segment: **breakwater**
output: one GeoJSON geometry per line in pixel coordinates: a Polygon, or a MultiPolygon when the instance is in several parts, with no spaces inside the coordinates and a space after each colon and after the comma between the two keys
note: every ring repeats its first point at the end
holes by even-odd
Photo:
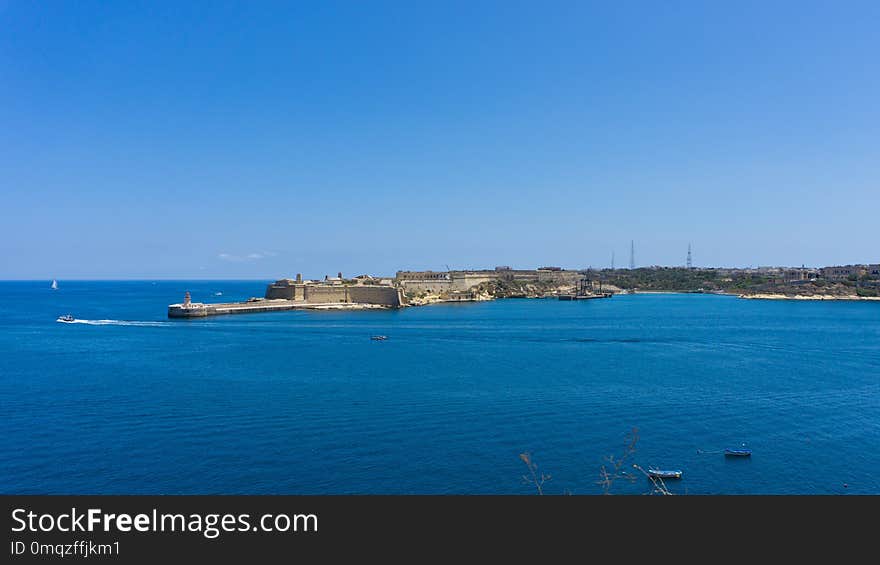
{"type": "Polygon", "coordinates": [[[405,305],[401,289],[388,285],[362,284],[339,284],[315,282],[305,282],[288,279],[282,279],[268,285],[264,298],[251,298],[242,302],[208,303],[192,302],[189,292],[185,294],[183,303],[168,305],[168,318],[200,318],[221,315],[268,312],[302,309],[357,309],[398,308],[405,305]]]}
{"type": "Polygon", "coordinates": [[[345,310],[368,309],[376,308],[383,309],[389,307],[384,305],[340,302],[312,303],[300,302],[280,299],[276,300],[269,300],[261,299],[257,301],[252,301],[225,303],[207,303],[173,304],[168,306],[168,318],[197,318],[222,315],[269,312],[293,310],[325,310],[334,309],[345,310]]]}
{"type": "Polygon", "coordinates": [[[194,318],[228,314],[251,313],[290,310],[297,306],[293,302],[285,300],[260,300],[262,301],[248,302],[218,303],[214,304],[184,302],[180,304],[173,304],[168,306],[168,318],[194,318]]]}

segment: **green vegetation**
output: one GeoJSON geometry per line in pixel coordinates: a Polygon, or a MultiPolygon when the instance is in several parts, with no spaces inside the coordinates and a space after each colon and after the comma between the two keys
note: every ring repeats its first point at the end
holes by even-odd
{"type": "MultiPolygon", "coordinates": [[[[673,267],[650,267],[637,269],[595,270],[580,271],[596,287],[600,284],[605,285],[606,290],[638,291],[708,293],[725,293],[743,295],[768,294],[807,297],[819,295],[834,297],[880,297],[880,279],[875,275],[851,276],[842,280],[822,279],[816,271],[775,268],[749,269],[709,269],[673,267]]],[[[572,292],[577,285],[569,276],[566,282],[557,281],[513,280],[497,279],[482,283],[471,290],[487,297],[502,298],[534,298],[555,296],[561,293],[572,292]]],[[[410,299],[422,299],[428,294],[423,291],[408,292],[410,299]]]]}
{"type": "Polygon", "coordinates": [[[593,274],[605,283],[614,285],[625,290],[691,292],[723,292],[739,294],[783,294],[793,296],[827,295],[838,296],[878,296],[878,289],[875,282],[853,278],[841,281],[833,281],[816,278],[805,280],[787,280],[782,272],[727,269],[693,269],[662,267],[628,270],[603,270],[593,274]]]}
{"type": "Polygon", "coordinates": [[[600,276],[603,281],[628,290],[674,291],[683,292],[695,292],[719,290],[723,290],[723,284],[715,270],[706,270],[671,268],[641,268],[632,270],[601,271],[600,276]]]}

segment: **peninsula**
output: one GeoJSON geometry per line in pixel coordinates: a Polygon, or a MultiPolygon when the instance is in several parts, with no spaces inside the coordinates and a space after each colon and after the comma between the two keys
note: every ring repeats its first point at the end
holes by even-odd
{"type": "Polygon", "coordinates": [[[541,298],[554,297],[566,300],[608,297],[618,293],[663,292],[729,294],[752,299],[833,300],[880,300],[880,263],[812,268],[761,267],[757,268],[690,268],[657,266],[633,269],[589,269],[571,270],[549,266],[532,269],[516,269],[506,266],[480,270],[398,271],[394,277],[385,278],[362,275],[347,280],[340,271],[336,277],[325,276],[324,280],[305,280],[300,273],[294,279],[284,278],[269,284],[263,297],[253,297],[243,302],[217,303],[193,302],[188,292],[182,303],[168,305],[168,318],[197,318],[218,315],[304,309],[385,309],[445,302],[471,302],[504,298],[541,298]]]}

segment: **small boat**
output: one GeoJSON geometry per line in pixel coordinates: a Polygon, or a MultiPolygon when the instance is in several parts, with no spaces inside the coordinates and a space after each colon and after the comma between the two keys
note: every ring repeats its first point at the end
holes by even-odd
{"type": "Polygon", "coordinates": [[[50,287],[52,290],[56,290],[58,289],[58,285],[56,280],[54,278],[50,286],[50,287]]]}
{"type": "Polygon", "coordinates": [[[58,322],[65,323],[71,323],[75,321],[75,319],[71,314],[68,314],[60,316],[56,321],[58,322]]]}
{"type": "Polygon", "coordinates": [[[647,472],[648,476],[653,478],[670,479],[680,479],[682,476],[682,471],[678,470],[670,470],[652,469],[648,469],[647,472]]]}
{"type": "Polygon", "coordinates": [[[223,293],[219,291],[218,291],[214,293],[214,296],[222,296],[223,293]]]}
{"type": "Polygon", "coordinates": [[[387,336],[383,335],[373,335],[375,336],[371,336],[371,340],[380,341],[386,340],[388,339],[387,336]]]}
{"type": "Polygon", "coordinates": [[[724,449],[724,455],[730,457],[747,457],[751,456],[752,452],[750,449],[724,449]]]}

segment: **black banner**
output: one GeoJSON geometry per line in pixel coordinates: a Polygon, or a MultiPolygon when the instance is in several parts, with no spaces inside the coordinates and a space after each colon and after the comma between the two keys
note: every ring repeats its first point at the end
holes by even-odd
{"type": "Polygon", "coordinates": [[[808,497],[500,496],[4,496],[5,562],[12,563],[67,559],[95,559],[120,563],[218,559],[253,560],[255,556],[282,558],[314,557],[325,560],[350,556],[352,551],[374,556],[406,556],[409,547],[422,547],[418,559],[438,555],[466,557],[470,547],[487,548],[499,556],[533,554],[579,549],[590,555],[606,547],[627,557],[647,549],[652,556],[669,555],[670,544],[685,553],[694,544],[781,543],[789,535],[796,535],[798,546],[830,540],[835,527],[848,538],[845,548],[853,549],[853,541],[868,540],[868,523],[851,519],[876,509],[877,497],[808,497]]]}

